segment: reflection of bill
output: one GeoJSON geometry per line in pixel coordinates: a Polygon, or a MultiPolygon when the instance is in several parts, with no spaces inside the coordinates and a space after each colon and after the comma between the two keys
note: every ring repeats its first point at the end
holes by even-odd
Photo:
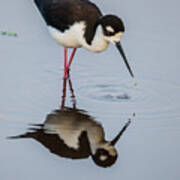
{"type": "Polygon", "coordinates": [[[63,96],[62,100],[61,109],[55,111],[50,114],[48,114],[44,124],[37,125],[33,125],[26,134],[21,135],[14,137],[10,138],[32,138],[36,140],[42,144],[47,148],[53,153],[62,157],[74,159],[80,159],[87,158],[91,156],[94,162],[98,165],[102,167],[106,167],[110,166],[116,162],[117,156],[117,152],[115,148],[115,145],[119,139],[130,123],[130,121],[127,123],[125,125],[117,136],[111,141],[105,141],[105,134],[102,125],[96,121],[90,116],[88,115],[86,111],[80,110],[76,108],[75,97],[73,92],[72,85],[69,78],[69,86],[72,93],[73,103],[73,108],[65,107],[66,92],[66,88],[67,80],[64,80],[63,96]]]}

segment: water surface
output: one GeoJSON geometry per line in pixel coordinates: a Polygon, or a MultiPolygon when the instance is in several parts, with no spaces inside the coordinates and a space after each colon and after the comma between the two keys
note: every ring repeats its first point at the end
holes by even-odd
{"type": "MultiPolygon", "coordinates": [[[[57,179],[61,178],[66,179],[112,179],[165,180],[178,180],[180,176],[179,170],[180,164],[180,145],[179,141],[180,135],[180,82],[179,61],[180,55],[178,50],[180,46],[178,39],[180,31],[179,16],[179,1],[165,2],[161,0],[145,1],[140,0],[133,2],[129,0],[123,0],[117,4],[114,0],[106,2],[99,0],[95,2],[102,8],[104,13],[120,14],[126,25],[126,32],[122,40],[123,46],[135,75],[134,80],[130,77],[118,52],[112,45],[106,52],[99,54],[93,54],[83,49],[79,50],[72,65],[71,76],[77,109],[82,110],[104,129],[105,139],[111,141],[131,118],[131,123],[115,147],[119,155],[116,162],[110,168],[103,168],[96,165],[90,156],[84,159],[76,159],[61,157],[54,154],[36,140],[24,138],[11,140],[6,137],[21,135],[27,133],[32,124],[43,124],[48,114],[61,107],[63,93],[63,48],[57,45],[49,35],[43,21],[31,1],[25,0],[3,0],[0,7],[0,29],[19,33],[17,37],[0,36],[0,80],[1,84],[0,93],[0,167],[0,179],[57,179]]],[[[67,90],[65,106],[73,108],[73,104],[71,91],[67,90]]]]}

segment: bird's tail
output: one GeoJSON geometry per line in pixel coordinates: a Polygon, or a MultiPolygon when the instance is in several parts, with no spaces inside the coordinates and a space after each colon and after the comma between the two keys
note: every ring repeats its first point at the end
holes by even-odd
{"type": "Polygon", "coordinates": [[[38,8],[39,8],[42,0],[34,0],[35,3],[38,8]]]}
{"type": "Polygon", "coordinates": [[[46,20],[46,13],[48,12],[48,8],[49,10],[51,3],[52,5],[52,0],[34,0],[35,3],[40,12],[46,20]]]}

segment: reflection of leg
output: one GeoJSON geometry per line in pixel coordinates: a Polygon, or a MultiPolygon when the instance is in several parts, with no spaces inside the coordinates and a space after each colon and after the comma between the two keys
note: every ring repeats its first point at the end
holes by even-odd
{"type": "Polygon", "coordinates": [[[77,48],[74,48],[70,58],[69,61],[67,68],[68,73],[69,72],[72,61],[76,52],[77,48]]]}
{"type": "MultiPolygon", "coordinates": [[[[71,93],[71,97],[73,104],[73,108],[76,109],[76,101],[73,86],[72,88],[72,83],[70,78],[70,74],[68,72],[66,79],[64,76],[63,85],[63,92],[61,104],[61,109],[64,109],[65,108],[66,94],[67,79],[70,79],[68,80],[69,84],[69,88],[71,93]]],[[[65,54],[66,54],[67,53],[65,49],[65,54]]],[[[66,59],[66,55],[65,55],[65,59],[66,59]]]]}
{"type": "Polygon", "coordinates": [[[64,109],[66,97],[66,90],[67,78],[64,78],[63,85],[63,93],[61,105],[61,109],[64,109]]]}
{"type": "Polygon", "coordinates": [[[68,77],[67,72],[67,48],[64,48],[64,78],[67,78],[68,77]]]}
{"type": "Polygon", "coordinates": [[[73,104],[73,108],[76,109],[76,102],[73,86],[72,88],[72,83],[70,77],[69,78],[69,87],[72,95],[71,96],[73,104]]]}

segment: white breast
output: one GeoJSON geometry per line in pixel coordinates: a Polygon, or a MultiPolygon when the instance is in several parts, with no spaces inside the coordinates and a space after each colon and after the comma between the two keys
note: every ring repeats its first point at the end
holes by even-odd
{"type": "Polygon", "coordinates": [[[77,48],[81,47],[81,45],[78,39],[78,34],[82,33],[83,34],[84,34],[83,31],[82,27],[77,24],[76,24],[72,26],[70,26],[72,27],[67,30],[63,32],[62,32],[51,26],[48,27],[48,29],[51,35],[58,43],[67,48],[77,48]]]}
{"type": "Polygon", "coordinates": [[[88,44],[84,36],[86,26],[84,21],[73,24],[67,31],[62,32],[51,26],[48,26],[48,29],[51,35],[58,43],[67,48],[77,48],[81,47],[81,46],[90,51],[97,53],[103,51],[107,48],[109,43],[108,42],[104,37],[101,26],[98,26],[94,37],[92,41],[91,45],[88,44]]]}

